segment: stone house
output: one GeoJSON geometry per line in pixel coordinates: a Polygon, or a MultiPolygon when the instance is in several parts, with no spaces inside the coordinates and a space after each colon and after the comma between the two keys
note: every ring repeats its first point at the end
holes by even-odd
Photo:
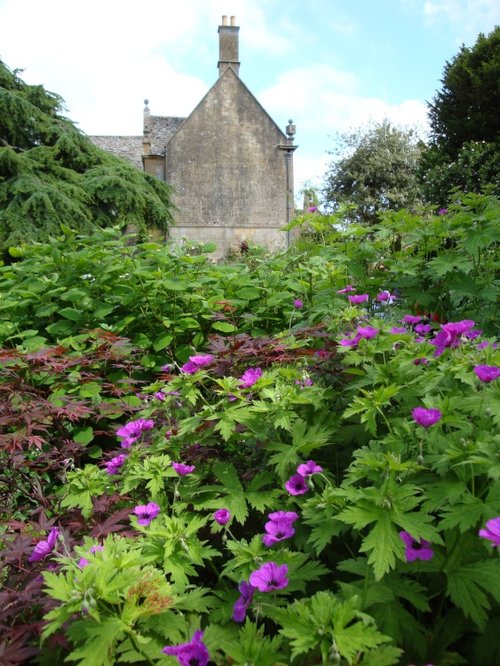
{"type": "Polygon", "coordinates": [[[138,167],[173,186],[176,224],[169,233],[173,240],[187,239],[217,244],[219,256],[245,242],[266,246],[270,248],[285,247],[289,244],[290,234],[279,229],[291,219],[294,208],[293,161],[295,127],[291,120],[283,133],[239,77],[239,30],[232,16],[229,23],[225,15],[218,29],[219,43],[218,79],[190,115],[186,118],[152,116],[145,99],[143,136],[91,137],[95,144],[127,159],[138,167]]]}

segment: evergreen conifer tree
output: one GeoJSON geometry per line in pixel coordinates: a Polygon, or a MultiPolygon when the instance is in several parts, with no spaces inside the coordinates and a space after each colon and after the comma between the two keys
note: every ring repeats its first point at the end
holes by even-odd
{"type": "Polygon", "coordinates": [[[99,227],[116,226],[124,229],[132,225],[141,235],[150,227],[166,231],[172,221],[171,191],[168,185],[140,171],[121,158],[111,155],[98,148],[69,120],[62,115],[63,101],[58,95],[47,91],[41,85],[28,85],[0,60],[0,250],[28,241],[44,240],[59,233],[66,227],[86,234],[99,227]]]}

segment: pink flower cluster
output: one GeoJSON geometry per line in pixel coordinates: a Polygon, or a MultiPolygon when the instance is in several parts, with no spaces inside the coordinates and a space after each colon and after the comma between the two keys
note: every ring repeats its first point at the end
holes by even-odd
{"type": "Polygon", "coordinates": [[[377,329],[371,326],[360,326],[356,328],[357,334],[352,338],[345,338],[340,341],[340,345],[346,347],[353,347],[357,346],[361,339],[372,339],[379,333],[379,329],[377,329]]]}
{"type": "Polygon", "coordinates": [[[296,512],[280,511],[269,514],[269,520],[265,525],[266,534],[262,538],[264,544],[269,547],[294,535],[295,531],[293,524],[299,517],[296,512]]]}
{"type": "Polygon", "coordinates": [[[286,483],[285,488],[290,494],[295,496],[304,494],[309,491],[309,486],[307,482],[307,478],[312,475],[322,472],[323,468],[312,460],[310,460],[298,466],[296,475],[295,473],[286,483]]]}
{"type": "Polygon", "coordinates": [[[203,354],[197,355],[190,356],[188,360],[180,369],[182,373],[189,374],[193,374],[199,371],[203,367],[211,364],[214,359],[213,355],[209,354],[203,354]]]}
{"type": "Polygon", "coordinates": [[[154,427],[154,421],[150,419],[139,418],[139,419],[130,422],[118,429],[116,433],[119,438],[121,438],[121,448],[128,448],[137,441],[143,432],[150,430],[154,427]]]}
{"type": "Polygon", "coordinates": [[[458,322],[452,322],[442,325],[440,330],[431,342],[432,345],[436,347],[436,350],[434,356],[437,357],[441,355],[447,347],[452,347],[451,348],[459,346],[464,338],[474,339],[480,332],[473,329],[475,322],[471,320],[463,320],[458,322]]]}

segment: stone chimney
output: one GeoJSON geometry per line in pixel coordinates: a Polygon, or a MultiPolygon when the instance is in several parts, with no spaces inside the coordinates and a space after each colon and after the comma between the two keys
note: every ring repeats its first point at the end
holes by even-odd
{"type": "Polygon", "coordinates": [[[236,20],[234,16],[230,16],[230,23],[228,26],[228,16],[222,16],[222,24],[218,27],[219,39],[219,63],[218,61],[219,77],[230,65],[237,75],[239,75],[239,68],[240,64],[239,59],[239,27],[236,26],[236,20]]]}

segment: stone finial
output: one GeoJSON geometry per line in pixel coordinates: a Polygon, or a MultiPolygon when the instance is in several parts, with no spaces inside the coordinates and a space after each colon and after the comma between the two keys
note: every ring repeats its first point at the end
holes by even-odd
{"type": "Polygon", "coordinates": [[[293,123],[293,119],[289,119],[289,123],[286,128],[286,132],[287,136],[290,140],[293,140],[293,138],[296,133],[296,127],[293,123]]]}

